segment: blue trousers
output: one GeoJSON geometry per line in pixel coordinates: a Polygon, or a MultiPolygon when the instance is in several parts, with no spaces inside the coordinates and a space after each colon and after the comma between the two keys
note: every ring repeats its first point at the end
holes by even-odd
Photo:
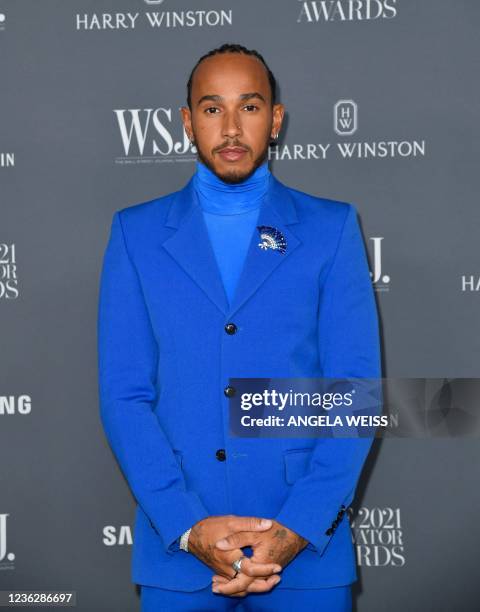
{"type": "Polygon", "coordinates": [[[352,612],[351,585],[338,587],[315,589],[304,589],[274,588],[270,591],[265,593],[250,593],[244,597],[235,597],[212,593],[210,585],[204,589],[192,592],[176,591],[141,585],[141,612],[208,612],[212,611],[265,612],[352,612]]]}

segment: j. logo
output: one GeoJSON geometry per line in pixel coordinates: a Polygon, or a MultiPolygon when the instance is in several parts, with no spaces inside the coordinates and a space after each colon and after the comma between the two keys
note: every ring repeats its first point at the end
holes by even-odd
{"type": "Polygon", "coordinates": [[[286,251],[287,243],[285,238],[281,231],[274,227],[261,225],[263,226],[257,226],[257,228],[260,233],[260,237],[263,242],[257,243],[260,248],[265,250],[269,248],[276,250],[283,254],[286,251]]]}

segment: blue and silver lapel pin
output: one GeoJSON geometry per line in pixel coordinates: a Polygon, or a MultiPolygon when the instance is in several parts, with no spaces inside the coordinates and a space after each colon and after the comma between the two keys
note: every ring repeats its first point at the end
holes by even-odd
{"type": "Polygon", "coordinates": [[[281,231],[274,227],[261,225],[263,226],[257,226],[257,228],[260,233],[261,242],[257,244],[260,248],[265,250],[269,248],[276,250],[283,254],[286,251],[287,243],[285,238],[281,231]]]}

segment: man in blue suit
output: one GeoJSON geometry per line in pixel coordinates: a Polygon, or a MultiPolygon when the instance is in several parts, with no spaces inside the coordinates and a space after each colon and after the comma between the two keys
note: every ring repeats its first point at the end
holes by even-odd
{"type": "Polygon", "coordinates": [[[354,551],[346,512],[353,499],[360,473],[371,444],[372,438],[262,439],[230,437],[228,419],[229,398],[236,394],[229,379],[285,377],[377,378],[381,376],[378,321],[365,250],[353,204],[316,197],[285,186],[270,173],[267,160],[269,144],[277,139],[284,116],[284,106],[276,102],[276,82],[261,54],[239,45],[226,44],[199,59],[187,85],[187,107],[182,108],[183,127],[198,152],[195,174],[181,190],[115,212],[101,273],[98,326],[100,412],[106,435],[137,502],[131,579],[141,586],[142,610],[291,610],[351,610],[350,584],[357,579],[354,551]]]}

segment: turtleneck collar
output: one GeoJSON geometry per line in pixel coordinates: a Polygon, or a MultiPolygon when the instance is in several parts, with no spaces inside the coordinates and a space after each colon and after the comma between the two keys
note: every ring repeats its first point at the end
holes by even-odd
{"type": "Polygon", "coordinates": [[[196,171],[194,175],[194,187],[197,192],[202,209],[207,212],[224,215],[245,213],[259,207],[268,189],[270,177],[270,172],[267,161],[257,168],[253,174],[243,182],[235,184],[230,184],[223,181],[218,177],[204,164],[196,159],[196,171]]]}

